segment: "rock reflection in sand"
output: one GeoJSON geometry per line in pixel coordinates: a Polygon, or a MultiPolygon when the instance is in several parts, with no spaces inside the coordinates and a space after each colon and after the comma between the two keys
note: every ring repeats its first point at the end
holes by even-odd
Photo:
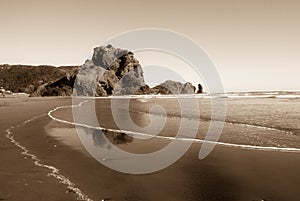
{"type": "Polygon", "coordinates": [[[107,148],[111,148],[110,143],[107,142],[108,139],[111,143],[116,145],[121,144],[125,144],[129,143],[133,141],[133,137],[130,136],[124,133],[120,133],[107,130],[103,129],[102,130],[98,130],[94,129],[92,133],[93,137],[94,144],[97,146],[104,147],[107,145],[107,148]]]}

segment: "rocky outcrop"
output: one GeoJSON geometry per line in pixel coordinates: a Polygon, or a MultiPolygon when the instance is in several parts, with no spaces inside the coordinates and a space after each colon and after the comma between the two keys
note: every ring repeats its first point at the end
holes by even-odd
{"type": "Polygon", "coordinates": [[[38,87],[36,91],[35,91],[30,95],[31,97],[44,96],[71,96],[73,92],[73,87],[76,77],[76,75],[74,74],[72,75],[67,75],[53,82],[47,83],[49,84],[44,84],[38,87]]]}
{"type": "Polygon", "coordinates": [[[151,88],[147,85],[142,87],[138,90],[137,90],[135,94],[153,94],[155,95],[160,94],[164,95],[175,94],[194,94],[195,92],[195,88],[192,84],[188,82],[184,84],[179,82],[168,80],[156,86],[152,88],[151,88]]]}
{"type": "Polygon", "coordinates": [[[64,76],[59,79],[52,81],[49,82],[39,86],[32,94],[30,94],[31,97],[46,96],[71,96],[73,92],[73,87],[76,77],[77,72],[78,72],[77,68],[75,68],[71,71],[67,71],[64,76]]]}
{"type": "Polygon", "coordinates": [[[188,82],[184,84],[174,81],[168,80],[163,83],[155,87],[163,87],[167,89],[173,94],[194,94],[195,90],[195,88],[192,84],[188,82]]]}
{"type": "Polygon", "coordinates": [[[181,84],[182,83],[169,80],[159,85],[152,88],[145,84],[143,74],[142,68],[137,59],[135,58],[133,53],[127,50],[123,50],[109,45],[107,46],[101,46],[94,49],[92,60],[87,60],[80,70],[75,85],[77,95],[90,95],[95,94],[96,96],[117,95],[144,94],[179,94],[183,93],[188,94],[193,94],[195,91],[195,87],[190,83],[181,84]]]}
{"type": "Polygon", "coordinates": [[[197,92],[198,94],[203,93],[203,87],[199,82],[198,87],[198,88],[197,92]]]}
{"type": "Polygon", "coordinates": [[[91,60],[86,60],[84,64],[78,68],[78,70],[68,74],[57,80],[41,86],[31,95],[34,96],[67,96],[73,93],[79,96],[97,96],[120,95],[143,94],[193,94],[195,91],[195,87],[190,83],[181,84],[182,83],[169,80],[159,85],[152,88],[145,84],[142,67],[132,52],[114,47],[110,45],[93,48],[95,49],[91,60]]]}

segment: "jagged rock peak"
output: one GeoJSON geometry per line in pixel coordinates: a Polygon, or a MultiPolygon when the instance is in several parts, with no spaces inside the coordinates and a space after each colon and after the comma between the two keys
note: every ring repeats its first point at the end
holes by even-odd
{"type": "Polygon", "coordinates": [[[123,56],[129,53],[129,51],[118,48],[114,48],[113,46],[109,44],[110,45],[104,46],[95,47],[92,59],[93,62],[96,66],[100,66],[106,69],[108,68],[121,58],[123,56]]]}

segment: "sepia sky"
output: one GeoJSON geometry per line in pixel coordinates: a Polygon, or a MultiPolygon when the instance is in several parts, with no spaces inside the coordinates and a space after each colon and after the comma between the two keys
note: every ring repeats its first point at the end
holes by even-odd
{"type": "Polygon", "coordinates": [[[145,1],[141,0],[119,1],[100,0],[96,1],[86,0],[59,1],[27,0],[0,0],[0,63],[19,64],[31,64],[36,65],[43,64],[60,65],[81,64],[92,54],[92,49],[111,37],[126,31],[143,28],[158,28],[169,29],[181,33],[195,41],[206,51],[214,62],[227,91],[264,90],[300,90],[300,11],[300,1],[294,0],[239,0],[175,1],[169,0],[165,1],[157,0],[145,1]]]}

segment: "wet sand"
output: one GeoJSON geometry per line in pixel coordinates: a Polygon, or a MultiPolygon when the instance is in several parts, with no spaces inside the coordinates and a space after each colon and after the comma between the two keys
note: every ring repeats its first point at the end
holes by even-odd
{"type": "MultiPolygon", "coordinates": [[[[66,194],[67,189],[66,189],[65,185],[58,183],[57,180],[51,177],[47,176],[48,171],[35,165],[32,160],[21,155],[21,150],[12,143],[10,141],[6,136],[6,129],[20,125],[25,121],[31,118],[45,113],[54,107],[64,104],[69,104],[71,103],[69,99],[59,98],[22,98],[18,99],[12,98],[2,98],[0,101],[0,158],[0,200],[50,200],[75,200],[76,196],[73,194],[66,194]]],[[[43,131],[43,128],[27,134],[33,138],[34,138],[43,131]]],[[[21,131],[18,135],[20,134],[21,142],[25,137],[21,135],[25,132],[21,131]]],[[[37,145],[40,141],[34,139],[33,143],[37,145]]]]}
{"type": "MultiPolygon", "coordinates": [[[[217,146],[211,154],[203,160],[197,159],[201,143],[195,143],[182,158],[169,167],[161,171],[145,175],[130,175],[117,172],[103,166],[89,155],[79,141],[73,126],[53,121],[47,116],[42,116],[25,125],[12,130],[13,137],[39,158],[43,164],[47,164],[55,167],[61,171],[59,172],[71,181],[85,194],[93,200],[185,200],[252,200],[278,200],[283,201],[298,200],[300,196],[298,188],[300,184],[300,160],[299,153],[284,153],[268,151],[248,150],[236,148],[217,146]]],[[[70,99],[50,99],[26,99],[22,102],[18,101],[6,103],[2,100],[0,109],[1,113],[1,148],[0,157],[1,163],[0,198],[4,200],[75,200],[79,197],[72,191],[68,192],[67,185],[62,184],[55,178],[47,175],[50,170],[34,165],[31,159],[25,159],[18,148],[13,145],[5,136],[5,130],[11,126],[21,124],[26,120],[44,113],[58,106],[71,104],[70,99]]],[[[132,151],[144,149],[148,152],[159,148],[166,143],[159,140],[155,143],[142,144],[134,139],[132,143],[117,145],[126,150],[129,146],[132,151]]],[[[57,111],[56,115],[62,118],[71,119],[70,113],[57,111]]],[[[114,127],[113,123],[108,117],[104,120],[106,126],[114,127]]],[[[102,115],[106,117],[111,116],[102,111],[102,115]]]]}

